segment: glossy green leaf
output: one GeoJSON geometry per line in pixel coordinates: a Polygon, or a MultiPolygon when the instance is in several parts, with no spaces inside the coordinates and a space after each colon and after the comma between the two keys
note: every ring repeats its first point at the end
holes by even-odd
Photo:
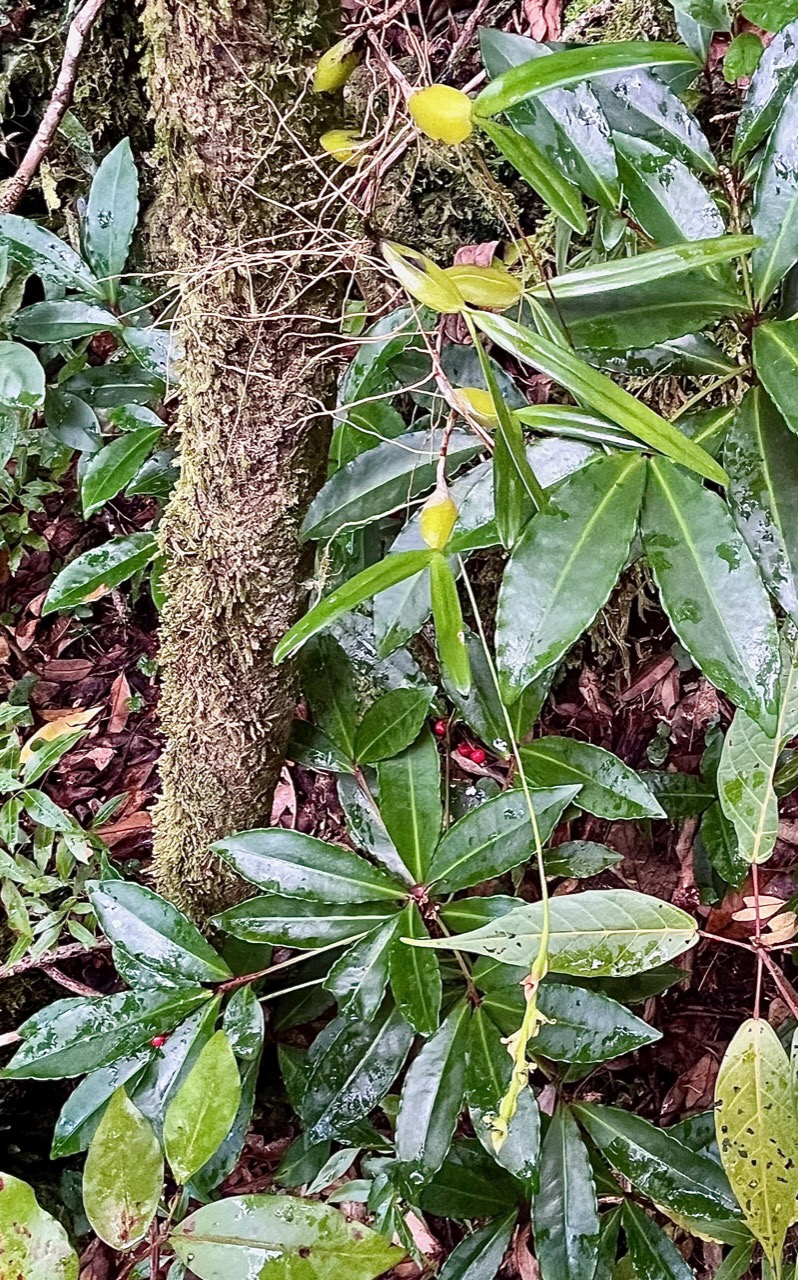
{"type": "MultiPolygon", "coordinates": [[[[769,397],[778,408],[784,419],[793,432],[798,433],[798,349],[798,320],[790,319],[782,321],[768,320],[756,327],[753,338],[754,363],[756,371],[769,397]]],[[[763,405],[762,414],[772,419],[772,414],[767,416],[763,405]]]]}
{"type": "Polygon", "coordinates": [[[291,733],[286,751],[287,759],[310,770],[351,775],[355,769],[350,757],[346,755],[319,729],[308,721],[295,719],[292,725],[291,733]]]}
{"type": "Polygon", "coordinates": [[[652,447],[716,483],[725,484],[726,474],[702,449],[683,437],[677,428],[574,355],[503,316],[493,316],[483,312],[474,312],[474,319],[483,332],[503,349],[552,378],[585,403],[652,447]]]}
{"type": "Polygon", "coordinates": [[[668,770],[642,771],[638,775],[660,803],[668,820],[676,821],[689,817],[697,816],[705,811],[714,800],[716,795],[713,785],[699,776],[668,770]]]}
{"type": "Polygon", "coordinates": [[[521,759],[528,778],[539,786],[572,785],[580,787],[574,801],[577,806],[599,817],[614,821],[665,817],[664,810],[646,785],[630,767],[610,752],[586,742],[554,735],[546,735],[521,749],[521,759]]]}
{"type": "MultiPolygon", "coordinates": [[[[633,1052],[660,1039],[661,1033],[633,1014],[621,1004],[600,992],[559,982],[547,982],[539,989],[538,1006],[548,1021],[540,1026],[529,1048],[533,1056],[580,1065],[606,1061],[633,1052]]],[[[523,992],[519,982],[509,986],[490,986],[482,1006],[505,1034],[511,1034],[520,1024],[524,1005],[523,992]]]]}
{"type": "MultiPolygon", "coordinates": [[[[613,131],[616,149],[619,135],[651,144],[711,174],[716,172],[717,164],[708,141],[695,118],[682,101],[656,74],[644,70],[614,76],[606,75],[596,79],[591,86],[613,131]]],[[[623,182],[626,189],[626,174],[623,182]]]]}
{"type": "Polygon", "coordinates": [[[18,1276],[26,1280],[78,1280],[79,1263],[66,1232],[61,1224],[38,1205],[33,1189],[28,1184],[4,1172],[0,1178],[0,1254],[3,1260],[3,1269],[9,1280],[18,1276]]]}
{"type": "Polygon", "coordinates": [[[70,562],[56,577],[49,590],[42,609],[42,616],[59,610],[71,608],[106,594],[145,567],[158,551],[157,539],[153,533],[142,532],[114,537],[100,547],[83,553],[70,562]]]}
{"type": "Polygon", "coordinates": [[[532,139],[519,133],[515,130],[486,119],[480,125],[501,153],[550,208],[579,234],[587,232],[587,221],[578,189],[552,165],[543,152],[538,149],[532,139]]]}
{"type": "Polygon", "coordinates": [[[400,858],[381,817],[376,799],[378,785],[376,772],[366,769],[362,774],[362,782],[350,775],[339,777],[337,781],[338,797],[344,813],[350,837],[356,847],[370,854],[374,859],[406,884],[412,886],[414,879],[400,858]]]}
{"type": "MultiPolygon", "coordinates": [[[[715,343],[702,334],[688,334],[644,348],[635,347],[624,351],[616,351],[600,349],[586,354],[592,363],[606,372],[644,377],[671,372],[705,376],[712,375],[721,376],[739,369],[739,363],[731,358],[715,343]]],[[[680,430],[705,447],[712,457],[717,455],[698,436],[697,432],[688,430],[695,415],[685,414],[678,421],[680,430]]],[[[703,412],[719,417],[729,411],[722,408],[703,412]]],[[[642,447],[638,441],[632,444],[626,443],[624,447],[642,447]]],[[[614,428],[621,435],[620,429],[614,428]]]]}
{"type": "Polygon", "coordinates": [[[624,187],[624,193],[635,220],[657,244],[664,246],[722,236],[724,229],[723,218],[713,198],[684,162],[637,136],[615,135],[615,141],[624,187]]]}
{"type": "Polygon", "coordinates": [[[145,1237],[156,1212],[163,1188],[164,1165],[158,1141],[150,1123],[128,1098],[124,1088],[120,1086],[112,1096],[90,1145],[83,1173],[83,1206],[89,1222],[96,1235],[114,1250],[129,1250],[145,1237]]]}
{"type": "Polygon", "coordinates": [[[20,343],[0,340],[0,406],[3,410],[30,411],[41,407],[45,400],[45,375],[43,367],[34,353],[20,343]]]}
{"type": "Polygon", "coordinates": [[[358,705],[352,666],[344,650],[332,634],[323,633],[314,637],[304,648],[301,663],[303,678],[303,690],[310,704],[315,721],[329,738],[352,760],[354,737],[358,716],[358,705]]]}
{"type": "Polygon", "coordinates": [[[542,1280],[593,1280],[597,1263],[599,1239],[599,1218],[595,1187],[588,1153],[571,1112],[560,1104],[552,1117],[541,1149],[540,1166],[540,1188],[532,1203],[532,1219],[536,1249],[542,1280]]]}
{"type": "MultiPolygon", "coordinates": [[[[505,1043],[501,1040],[497,1028],[487,1015],[484,1005],[474,1010],[469,1031],[466,1086],[469,1113],[475,1133],[488,1154],[515,1177],[525,1183],[528,1192],[534,1192],[539,1186],[540,1119],[537,1102],[531,1088],[525,1088],[519,1097],[516,1113],[510,1123],[506,1138],[498,1153],[493,1148],[491,1127],[510,1082],[512,1062],[505,1043]]],[[[520,1018],[514,1025],[513,1031],[520,1025],[520,1018]]]]}
{"type": "Polygon", "coordinates": [[[354,745],[354,758],[363,764],[370,764],[398,754],[414,742],[419,733],[429,711],[431,691],[409,688],[397,688],[384,694],[367,710],[355,734],[354,745]]]}
{"type": "Polygon", "coordinates": [[[7,248],[9,261],[17,265],[29,274],[36,274],[47,286],[79,290],[95,298],[103,298],[102,288],[89,268],[68,244],[28,218],[12,214],[0,215],[0,242],[7,248]]]}
{"type": "Polygon", "coordinates": [[[645,477],[645,462],[633,455],[620,455],[598,460],[562,483],[550,498],[551,510],[534,516],[514,550],[506,568],[499,597],[496,644],[497,660],[505,698],[511,703],[524,687],[558,661],[588,626],[607,599],[627,559],[636,526],[645,477]]]}
{"type": "Polygon", "coordinates": [[[161,428],[144,428],[138,431],[124,434],[94,453],[81,477],[80,485],[82,506],[84,518],[88,518],[123,490],[137,475],[142,464],[154,449],[161,433],[161,428]]]}
{"type": "Polygon", "coordinates": [[[471,681],[470,665],[465,640],[465,629],[455,579],[444,554],[436,551],[430,563],[430,590],[439,662],[447,680],[463,695],[467,695],[470,689],[471,681]]]}
{"type": "Polygon", "coordinates": [[[721,31],[728,31],[732,28],[729,7],[726,0],[672,0],[673,6],[677,14],[683,14],[687,16],[694,22],[707,28],[712,32],[721,31]]]}
{"type": "Polygon", "coordinates": [[[694,1274],[668,1236],[642,1209],[627,1200],[623,1203],[622,1220],[636,1280],[694,1280],[694,1274]]]}
{"type": "Polygon", "coordinates": [[[745,1238],[746,1232],[737,1202],[723,1171],[714,1160],[685,1146],[668,1132],[633,1114],[616,1108],[590,1104],[579,1104],[574,1107],[575,1114],[612,1167],[630,1181],[634,1187],[682,1224],[713,1239],[736,1243],[745,1238]]]}
{"type": "MultiPolygon", "coordinates": [[[[447,694],[455,705],[460,716],[490,748],[502,757],[509,756],[511,747],[505,713],[494,682],[493,664],[486,655],[481,637],[468,630],[466,636],[472,679],[471,690],[467,696],[463,696],[449,685],[445,684],[447,694]]],[[[519,741],[527,736],[536,720],[545,701],[555,672],[551,669],[527,687],[507,711],[514,734],[519,741]]]]}
{"type": "Polygon", "coordinates": [[[350,1020],[340,1016],[328,1024],[312,1044],[308,1054],[308,1069],[305,1089],[299,1109],[306,1126],[309,1141],[316,1142],[338,1136],[351,1125],[364,1118],[381,1102],[404,1064],[414,1038],[414,1031],[387,999],[378,1014],[368,1022],[350,1020]]]}
{"type": "Polygon", "coordinates": [[[566,842],[544,851],[544,862],[547,876],[573,878],[589,878],[622,861],[622,855],[604,845],[591,841],[576,840],[566,842]]]}
{"type": "Polygon", "coordinates": [[[664,42],[627,41],[579,47],[554,54],[550,57],[534,59],[508,70],[488,84],[480,93],[474,103],[475,116],[484,117],[497,115],[527,98],[544,92],[549,89],[566,87],[607,73],[660,66],[695,65],[692,57],[684,47],[664,42]]]}
{"type": "Polygon", "coordinates": [[[100,926],[108,939],[171,980],[183,985],[205,982],[219,982],[231,976],[228,966],[187,917],[163,897],[141,885],[120,880],[90,882],[88,888],[89,899],[100,926]]]}
{"type": "Polygon", "coordinates": [[[292,627],[275,647],[274,660],[277,664],[293,654],[312,637],[342,616],[381,591],[393,586],[426,568],[435,554],[430,550],[402,552],[386,557],[349,580],[325,597],[292,627]]]}
{"type": "Polygon", "coordinates": [[[624,448],[641,449],[641,444],[630,435],[599,415],[572,406],[551,404],[529,406],[514,412],[518,420],[535,431],[570,437],[598,444],[609,444],[624,448]]]}
{"type": "Polygon", "coordinates": [[[279,1280],[289,1275],[294,1280],[373,1280],[389,1270],[404,1257],[403,1251],[355,1219],[351,1223],[335,1209],[319,1202],[277,1195],[253,1195],[227,1198],[201,1207],[182,1221],[169,1238],[175,1253],[199,1280],[228,1280],[232,1276],[279,1280]]]}
{"type": "MultiPolygon", "coordinates": [[[[500,794],[467,813],[445,833],[433,855],[427,879],[437,894],[454,892],[499,875],[534,857],[536,842],[524,791],[518,788],[500,794]]],[[[547,841],[565,809],[577,793],[579,787],[565,785],[530,791],[540,844],[547,841]]]]}
{"type": "Polygon", "coordinates": [[[740,1027],[726,1050],[716,1081],[716,1128],[722,1163],[749,1226],[774,1268],[780,1265],[785,1235],[795,1216],[795,1204],[798,1193],[798,1131],[789,1060],[775,1032],[764,1019],[749,1019],[740,1027]]]}
{"type": "Polygon", "coordinates": [[[316,900],[274,895],[250,898],[215,916],[212,922],[219,928],[245,941],[253,943],[264,942],[301,949],[310,949],[353,940],[372,930],[393,914],[392,904],[375,902],[359,903],[323,903],[316,900]]]}
{"type": "Polygon", "coordinates": [[[495,1280],[511,1239],[517,1215],[513,1212],[490,1222],[467,1235],[456,1247],[448,1257],[439,1275],[439,1280],[495,1280]]]}
{"type": "Polygon", "coordinates": [[[795,133],[798,120],[798,85],[793,85],[786,98],[767,144],[755,186],[751,229],[763,242],[763,247],[755,250],[752,260],[752,278],[757,300],[761,304],[767,302],[785,275],[798,260],[798,140],[795,133]]]}
{"type": "Polygon", "coordinates": [[[703,816],[699,830],[699,838],[711,865],[723,880],[734,887],[739,887],[749,872],[750,863],[740,852],[734,826],[724,814],[720,805],[717,801],[708,808],[703,816]]]}
{"type": "Polygon", "coordinates": [[[521,1193],[518,1183],[496,1164],[476,1142],[455,1141],[449,1156],[440,1170],[422,1191],[419,1198],[422,1209],[437,1216],[465,1219],[503,1216],[520,1197],[521,1193]]]}
{"type": "Polygon", "coordinates": [[[169,1104],[182,1085],[215,1030],[222,997],[215,997],[183,1019],[167,1037],[165,1042],[154,1054],[142,1077],[129,1090],[131,1098],[137,1107],[150,1121],[158,1136],[162,1139],[164,1117],[169,1104]]]}
{"type": "Polygon", "coordinates": [[[798,22],[792,22],[776,35],[763,53],[746,94],[738,120],[733,147],[732,158],[734,163],[766,137],[775,122],[788,95],[798,76],[798,22]]]}
{"type": "Polygon", "coordinates": [[[707,677],[739,706],[766,727],[775,714],[779,665],[778,636],[768,598],[750,553],[722,499],[663,459],[651,460],[642,520],[643,543],[666,611],[677,636],[707,677]]]}
{"type": "MultiPolygon", "coordinates": [[[[329,538],[344,528],[348,529],[378,518],[406,505],[407,501],[434,485],[442,433],[409,432],[396,440],[384,443],[360,455],[333,475],[313,501],[302,528],[303,536],[317,540],[329,538]]],[[[468,432],[457,430],[451,434],[447,456],[447,470],[454,470],[480,451],[479,441],[468,432]]]]}
{"type": "Polygon", "coordinates": [[[764,50],[763,41],[754,32],[743,32],[735,36],[728,48],[723,61],[723,69],[724,77],[728,83],[733,83],[742,78],[749,79],[754,73],[764,50]]]}
{"type": "Polygon", "coordinates": [[[170,1031],[178,1022],[210,997],[210,993],[200,988],[134,992],[125,991],[109,996],[93,998],[78,997],[55,1001],[18,1027],[22,1042],[12,1060],[0,1074],[4,1078],[54,1079],[82,1075],[136,1051],[156,1035],[170,1031]]]}
{"type": "Polygon", "coordinates": [[[394,915],[350,947],[333,965],[323,985],[335,998],[340,1013],[350,1018],[368,1020],[376,1014],[381,1004],[388,983],[390,954],[397,932],[399,916],[394,915]]]}
{"type": "Polygon", "coordinates": [[[395,1133],[396,1153],[403,1166],[403,1172],[413,1185],[426,1181],[441,1167],[448,1153],[463,1104],[465,1086],[466,1046],[468,1042],[470,1006],[467,1000],[461,1000],[427,1041],[409,1067],[401,1093],[395,1133]]]}
{"type": "Polygon", "coordinates": [[[54,343],[65,342],[103,332],[117,332],[120,327],[119,320],[110,312],[101,307],[77,301],[46,301],[27,306],[17,313],[13,326],[14,333],[23,340],[41,343],[54,343]]]}
{"type": "Polygon", "coordinates": [[[138,176],[129,139],[124,139],[102,161],[92,181],[82,230],[87,258],[96,274],[102,280],[106,294],[113,302],[117,294],[116,279],[124,270],[138,217],[138,176]]]}
{"type": "MultiPolygon", "coordinates": [[[[620,977],[643,972],[681,954],[697,942],[697,923],[684,911],[658,899],[630,890],[603,890],[552,898],[550,903],[551,931],[548,948],[550,971],[595,977],[606,976],[620,977]]],[[[537,954],[540,945],[542,910],[540,903],[522,905],[480,929],[450,938],[413,943],[448,950],[456,949],[493,958],[504,964],[529,967],[537,954]]]]}
{"type": "Polygon", "coordinates": [[[219,1030],[208,1041],[169,1105],[164,1118],[164,1144],[166,1157],[177,1182],[184,1186],[213,1154],[230,1131],[239,1106],[241,1087],[239,1071],[226,1031],[219,1030]]]}
{"type": "Polygon", "coordinates": [[[442,996],[442,982],[438,958],[433,952],[406,945],[400,940],[405,937],[422,939],[428,936],[416,902],[408,902],[398,917],[397,932],[390,955],[390,979],[391,991],[398,1010],[416,1033],[428,1037],[437,1030],[442,996]]]}
{"type": "Polygon", "coordinates": [[[258,1058],[262,1049],[264,1034],[264,1014],[252,987],[248,985],[239,988],[231,997],[224,1013],[223,1028],[227,1034],[232,1051],[237,1059],[244,1062],[251,1062],[258,1058]]]}
{"type": "Polygon", "coordinates": [[[421,884],[426,879],[432,856],[440,834],[443,819],[441,795],[441,777],[440,760],[434,738],[426,729],[413,744],[398,756],[378,762],[377,773],[379,784],[379,808],[382,819],[399,855],[410,873],[414,883],[421,884]]]}
{"type": "Polygon", "coordinates": [[[154,1050],[148,1046],[126,1058],[115,1061],[112,1066],[90,1071],[71,1093],[60,1112],[55,1126],[50,1158],[55,1159],[74,1154],[87,1149],[109,1100],[120,1086],[129,1082],[129,1093],[154,1055],[154,1050]]]}
{"type": "Polygon", "coordinates": [[[669,280],[683,273],[725,262],[756,249],[757,241],[756,236],[726,235],[714,238],[684,243],[677,243],[665,248],[585,267],[548,280],[545,285],[536,285],[530,291],[531,295],[544,299],[552,295],[558,300],[595,296],[600,293],[613,293],[622,288],[634,288],[656,281],[669,280]]]}
{"type": "Polygon", "coordinates": [[[395,881],[350,850],[330,844],[299,832],[278,827],[238,833],[213,844],[211,848],[240,875],[266,892],[314,901],[342,904],[395,899],[402,896],[402,888],[395,881]]]}
{"type": "Polygon", "coordinates": [[[133,357],[123,360],[115,360],[99,366],[86,366],[66,379],[62,384],[65,391],[80,397],[93,407],[100,409],[126,408],[134,404],[143,405],[162,398],[165,390],[163,378],[147,370],[133,357]]]}
{"type": "Polygon", "coordinates": [[[46,390],[44,413],[44,418],[48,430],[55,439],[71,448],[90,453],[99,448],[102,444],[98,419],[91,407],[77,397],[63,392],[58,388],[51,387],[46,390]]]}

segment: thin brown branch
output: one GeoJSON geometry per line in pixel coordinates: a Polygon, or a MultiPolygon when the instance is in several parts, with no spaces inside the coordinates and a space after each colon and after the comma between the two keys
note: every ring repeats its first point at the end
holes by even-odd
{"type": "MultiPolygon", "coordinates": [[[[84,957],[109,950],[111,944],[102,940],[92,947],[88,947],[81,943],[72,943],[64,945],[49,953],[39,956],[28,956],[11,965],[0,968],[0,980],[8,979],[29,971],[38,970],[46,971],[59,970],[63,963],[79,957],[84,957]]],[[[61,973],[55,979],[65,986],[74,981],[61,973]]]]}
{"type": "Polygon", "coordinates": [[[85,40],[103,7],[105,0],[86,0],[73,19],[68,30],[63,60],[53,94],[35,135],[16,173],[5,185],[0,195],[0,213],[10,213],[16,208],[35,176],[71,103],[79,65],[85,40]]]}

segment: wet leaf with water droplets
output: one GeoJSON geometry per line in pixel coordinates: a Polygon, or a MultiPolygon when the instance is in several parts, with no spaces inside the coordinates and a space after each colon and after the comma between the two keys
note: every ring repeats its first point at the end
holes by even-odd
{"type": "Polygon", "coordinates": [[[85,552],[72,561],[59,573],[49,589],[42,611],[43,616],[59,610],[71,608],[104,595],[145,567],[159,550],[156,535],[147,531],[133,534],[114,537],[100,547],[85,552]]]}

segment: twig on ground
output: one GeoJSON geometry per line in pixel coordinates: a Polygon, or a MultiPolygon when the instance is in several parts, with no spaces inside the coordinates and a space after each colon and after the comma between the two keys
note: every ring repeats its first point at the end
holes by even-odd
{"type": "Polygon", "coordinates": [[[32,141],[16,173],[0,191],[0,213],[10,213],[16,208],[35,176],[71,103],[84,42],[106,0],[86,0],[73,19],[68,30],[64,55],[53,95],[32,141]]]}
{"type": "MultiPolygon", "coordinates": [[[[25,972],[36,970],[50,971],[59,969],[64,962],[80,957],[85,957],[110,950],[110,943],[101,939],[94,947],[88,947],[81,943],[69,943],[41,956],[26,957],[9,966],[0,967],[0,980],[15,977],[25,972]]],[[[61,974],[55,979],[65,986],[74,981],[61,974]]]]}

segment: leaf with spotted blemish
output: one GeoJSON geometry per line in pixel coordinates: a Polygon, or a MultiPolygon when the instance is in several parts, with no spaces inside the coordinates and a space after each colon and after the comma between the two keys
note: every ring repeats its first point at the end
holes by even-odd
{"type": "Polygon", "coordinates": [[[769,1024],[761,1019],[749,1019],[740,1027],[727,1050],[718,1075],[716,1087],[716,1128],[722,1163],[751,1230],[764,1251],[775,1273],[779,1275],[785,1235],[795,1216],[798,1193],[798,1118],[794,1107],[789,1057],[769,1024]]]}

